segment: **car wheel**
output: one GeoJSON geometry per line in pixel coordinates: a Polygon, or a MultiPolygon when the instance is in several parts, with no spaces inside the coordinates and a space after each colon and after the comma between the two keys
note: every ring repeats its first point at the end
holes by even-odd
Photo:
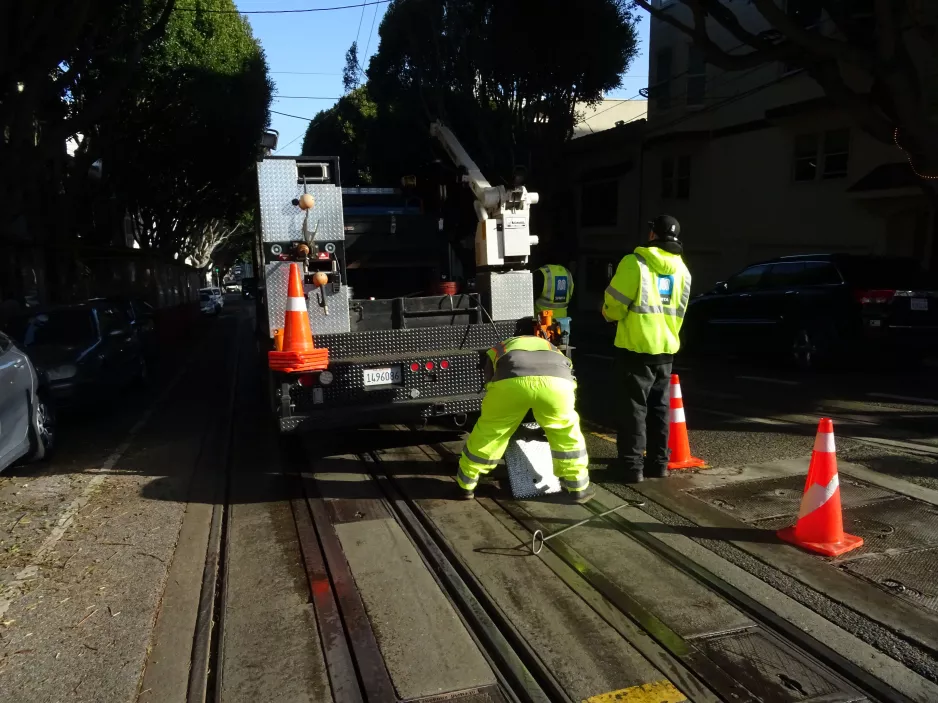
{"type": "Polygon", "coordinates": [[[37,394],[33,418],[30,429],[30,450],[29,461],[38,461],[47,457],[53,450],[55,439],[55,428],[56,422],[54,409],[43,391],[37,394]]]}
{"type": "Polygon", "coordinates": [[[807,371],[816,369],[818,365],[819,349],[816,336],[807,329],[799,329],[793,334],[790,350],[792,359],[795,365],[799,370],[807,371]]]}

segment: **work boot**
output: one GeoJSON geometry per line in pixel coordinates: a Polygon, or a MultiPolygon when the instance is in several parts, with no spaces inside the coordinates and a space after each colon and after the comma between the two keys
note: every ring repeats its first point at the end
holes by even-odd
{"type": "Polygon", "coordinates": [[[457,495],[459,499],[464,500],[470,500],[474,499],[474,491],[465,489],[457,485],[457,495]]]}
{"type": "Polygon", "coordinates": [[[595,490],[591,484],[582,490],[572,491],[567,491],[568,496],[574,503],[581,504],[587,503],[595,497],[595,490]]]}
{"type": "Polygon", "coordinates": [[[655,478],[666,478],[668,474],[667,466],[648,466],[646,465],[643,471],[644,478],[654,479],[655,478]]]}
{"type": "Polygon", "coordinates": [[[644,481],[644,473],[642,469],[633,469],[631,468],[622,470],[622,479],[623,483],[630,484],[638,483],[644,481]]]}

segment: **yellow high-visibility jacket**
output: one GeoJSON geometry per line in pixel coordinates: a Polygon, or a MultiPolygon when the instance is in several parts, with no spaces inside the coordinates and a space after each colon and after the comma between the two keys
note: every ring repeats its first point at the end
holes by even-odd
{"type": "Polygon", "coordinates": [[[573,277],[569,270],[559,265],[544,265],[539,270],[543,275],[544,281],[542,290],[535,302],[535,312],[541,312],[547,310],[551,310],[555,319],[568,317],[568,307],[573,295],[574,285],[573,277]]]}
{"type": "Polygon", "coordinates": [[[645,354],[675,354],[680,348],[679,333],[690,296],[691,276],[680,255],[670,253],[658,247],[637,247],[633,253],[624,257],[604,295],[603,315],[606,320],[618,322],[614,346],[645,354]]]}

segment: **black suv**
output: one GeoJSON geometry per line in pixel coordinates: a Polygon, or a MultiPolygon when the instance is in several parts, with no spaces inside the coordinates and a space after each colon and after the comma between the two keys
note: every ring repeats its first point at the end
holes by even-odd
{"type": "Polygon", "coordinates": [[[690,302],[681,334],[690,352],[774,355],[784,357],[802,369],[847,352],[895,353],[897,364],[916,361],[938,350],[938,282],[913,259],[839,254],[787,256],[751,265],[690,302]]]}

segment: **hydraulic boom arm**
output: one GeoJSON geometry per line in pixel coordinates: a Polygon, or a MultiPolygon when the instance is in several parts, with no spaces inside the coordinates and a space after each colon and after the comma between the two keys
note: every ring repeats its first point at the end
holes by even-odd
{"type": "Polygon", "coordinates": [[[454,163],[465,170],[463,179],[469,186],[475,197],[475,210],[479,221],[476,234],[476,264],[483,267],[514,267],[526,264],[531,246],[537,244],[538,238],[530,234],[530,207],[538,203],[539,197],[537,193],[529,192],[522,186],[508,189],[504,186],[492,186],[449,128],[438,121],[431,124],[431,135],[437,139],[454,163]]]}

